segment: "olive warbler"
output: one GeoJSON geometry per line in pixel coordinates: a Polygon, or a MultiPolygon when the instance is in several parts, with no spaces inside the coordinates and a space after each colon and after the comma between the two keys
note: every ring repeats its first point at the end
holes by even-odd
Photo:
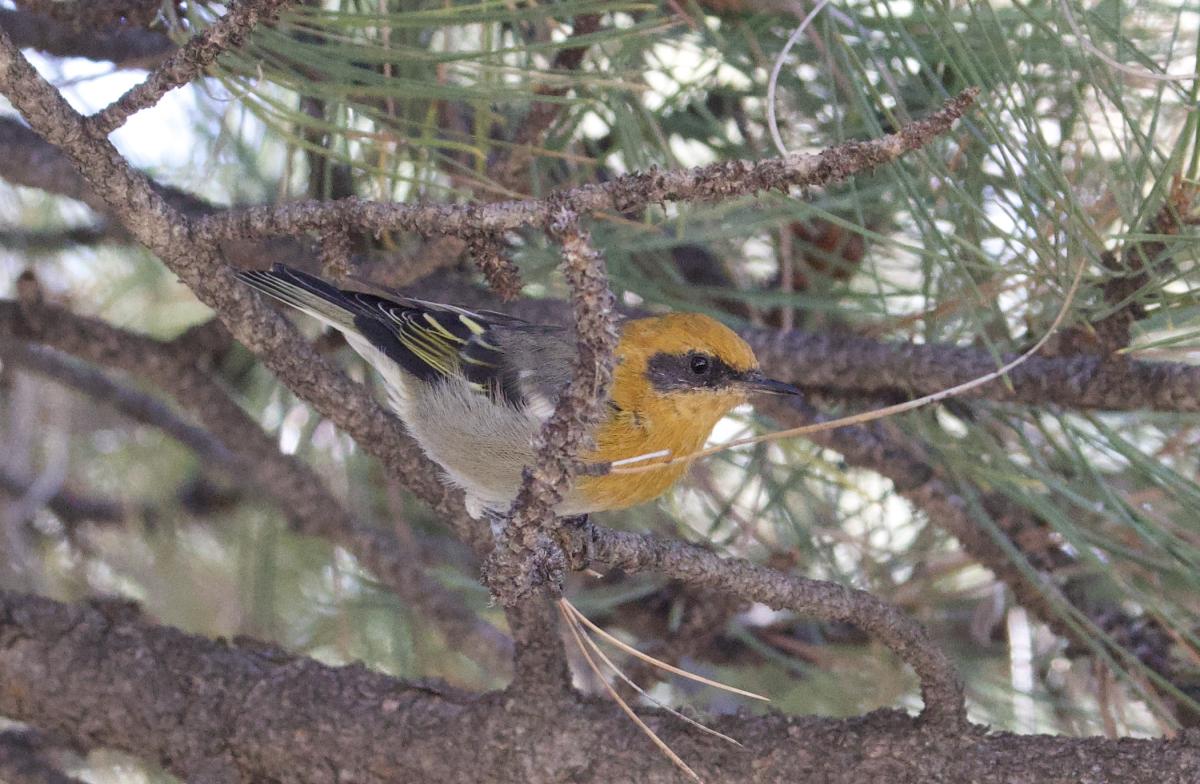
{"type": "MultiPolygon", "coordinates": [[[[391,406],[427,455],[445,471],[449,481],[466,492],[468,510],[476,517],[507,511],[520,486],[523,467],[534,462],[533,441],[570,376],[576,343],[567,327],[530,323],[507,315],[402,297],[389,297],[337,288],[320,278],[277,264],[271,271],[238,272],[238,277],[249,285],[311,315],[341,331],[351,346],[383,376],[391,406]]],[[[708,316],[692,313],[673,313],[622,322],[607,415],[595,431],[595,448],[580,456],[581,460],[610,463],[651,454],[661,455],[638,464],[649,465],[701,449],[716,423],[751,392],[798,394],[796,387],[764,377],[752,350],[735,332],[708,316]]],[[[659,496],[679,479],[688,464],[680,462],[642,473],[580,476],[555,511],[562,516],[634,506],[659,496]]]]}

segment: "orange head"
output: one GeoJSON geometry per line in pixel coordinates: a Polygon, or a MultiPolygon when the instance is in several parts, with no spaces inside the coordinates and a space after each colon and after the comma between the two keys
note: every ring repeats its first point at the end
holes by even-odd
{"type": "MultiPolygon", "coordinates": [[[[692,313],[674,313],[627,321],[623,326],[617,349],[609,418],[597,431],[597,449],[585,459],[610,462],[666,450],[671,458],[689,454],[702,448],[715,424],[752,392],[797,393],[795,387],[763,377],[752,349],[732,330],[708,316],[692,313]]],[[[686,464],[680,463],[640,474],[581,478],[578,489],[599,509],[620,508],[648,501],[668,489],[686,470],[686,464]]]]}

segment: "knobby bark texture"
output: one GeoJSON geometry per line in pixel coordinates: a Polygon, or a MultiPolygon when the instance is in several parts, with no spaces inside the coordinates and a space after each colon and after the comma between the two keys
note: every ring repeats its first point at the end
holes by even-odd
{"type": "Polygon", "coordinates": [[[576,454],[591,443],[591,429],[601,420],[612,375],[613,355],[617,341],[615,299],[609,287],[603,258],[579,223],[579,216],[566,207],[552,217],[545,229],[562,244],[562,269],[571,288],[578,351],[571,378],[534,443],[535,464],[527,468],[505,525],[484,567],[484,582],[505,606],[516,644],[516,674],[511,691],[552,688],[564,693],[570,686],[569,668],[555,631],[557,624],[553,609],[546,597],[561,594],[566,564],[561,550],[552,539],[558,523],[553,510],[573,481],[576,454]]]}
{"type": "Polygon", "coordinates": [[[561,393],[552,414],[542,428],[535,445],[536,463],[527,470],[507,523],[488,564],[484,578],[495,595],[507,604],[514,604],[545,585],[554,594],[561,593],[565,564],[550,537],[555,523],[553,508],[562,500],[573,479],[577,454],[591,446],[591,430],[605,415],[605,402],[612,379],[613,353],[617,344],[615,299],[609,287],[603,259],[579,224],[579,216],[565,207],[549,221],[548,231],[562,243],[562,268],[571,287],[578,352],[570,383],[561,393]]]}
{"type": "MultiPolygon", "coordinates": [[[[443,685],[406,683],[356,665],[335,669],[263,644],[213,641],[142,621],[117,605],[71,606],[36,597],[0,593],[0,711],[86,748],[100,746],[122,749],[151,760],[187,781],[239,784],[259,781],[382,784],[399,781],[444,782],[681,782],[683,777],[610,703],[569,693],[465,694],[443,685]]],[[[710,725],[745,744],[741,749],[699,732],[660,711],[642,709],[641,716],[711,784],[888,781],[897,784],[939,782],[1070,784],[1183,784],[1200,780],[1200,732],[1185,732],[1172,740],[1109,740],[989,733],[977,726],[956,733],[923,724],[892,710],[841,720],[742,713],[711,718],[710,725]]]]}

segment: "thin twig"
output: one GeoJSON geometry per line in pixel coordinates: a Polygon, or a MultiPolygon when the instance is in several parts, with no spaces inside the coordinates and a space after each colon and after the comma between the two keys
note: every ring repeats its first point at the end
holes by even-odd
{"type": "Polygon", "coordinates": [[[553,413],[542,427],[535,444],[536,464],[527,469],[507,524],[485,569],[485,578],[494,595],[507,605],[518,602],[535,589],[547,585],[555,594],[561,590],[562,566],[555,563],[555,550],[546,536],[554,524],[553,510],[570,487],[576,464],[575,456],[591,444],[591,429],[602,419],[611,379],[613,356],[617,343],[615,299],[609,287],[603,257],[592,245],[588,233],[579,226],[577,214],[563,207],[546,229],[562,243],[562,267],[571,289],[578,353],[570,382],[560,395],[553,413]]]}
{"type": "Polygon", "coordinates": [[[197,78],[225,52],[241,45],[245,37],[257,24],[272,20],[280,11],[295,0],[240,0],[218,21],[202,33],[196,36],[154,70],[144,82],[132,88],[114,102],[87,119],[90,130],[104,137],[121,126],[132,114],[156,104],[166,93],[197,78]]]}

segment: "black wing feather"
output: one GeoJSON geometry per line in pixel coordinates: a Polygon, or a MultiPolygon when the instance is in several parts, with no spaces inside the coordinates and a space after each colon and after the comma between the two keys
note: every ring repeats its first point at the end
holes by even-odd
{"type": "Polygon", "coordinates": [[[323,317],[344,329],[351,328],[408,373],[423,381],[431,383],[457,375],[463,376],[473,387],[495,399],[519,406],[524,402],[516,371],[508,364],[496,327],[501,325],[510,327],[524,322],[503,314],[476,311],[409,298],[392,299],[364,292],[338,289],[322,279],[277,263],[270,271],[239,272],[238,276],[247,283],[287,303],[323,317]]]}

